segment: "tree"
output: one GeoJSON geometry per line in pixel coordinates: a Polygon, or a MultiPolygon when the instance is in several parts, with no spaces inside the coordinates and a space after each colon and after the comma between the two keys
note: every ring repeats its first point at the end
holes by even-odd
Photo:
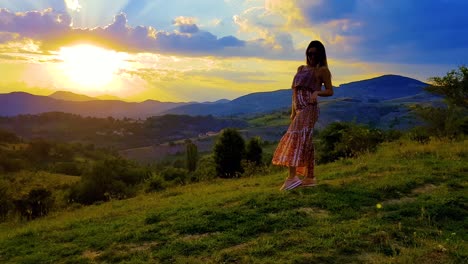
{"type": "Polygon", "coordinates": [[[186,160],[187,170],[190,172],[192,172],[196,170],[197,163],[198,159],[198,152],[197,145],[192,142],[190,140],[186,142],[186,160]]]}
{"type": "Polygon", "coordinates": [[[262,161],[262,157],[263,151],[261,145],[261,139],[258,137],[253,137],[248,141],[246,149],[246,159],[250,161],[255,163],[257,165],[261,165],[262,161]]]}
{"type": "Polygon", "coordinates": [[[462,107],[468,110],[468,68],[465,66],[460,66],[458,71],[454,70],[449,72],[443,77],[432,77],[428,79],[433,83],[424,89],[429,92],[434,94],[441,95],[446,101],[449,107],[454,106],[462,107]]]}
{"type": "Polygon", "coordinates": [[[223,178],[230,178],[235,177],[239,174],[243,172],[241,161],[245,152],[245,144],[244,140],[237,130],[233,128],[227,128],[222,131],[215,144],[214,149],[214,157],[216,168],[217,175],[223,178]]]}
{"type": "Polygon", "coordinates": [[[363,152],[370,151],[375,151],[378,144],[384,141],[384,136],[380,130],[369,128],[368,126],[345,122],[333,122],[326,127],[320,132],[318,148],[318,163],[325,163],[332,162],[338,159],[352,157],[356,156],[363,152]]]}
{"type": "Polygon", "coordinates": [[[431,93],[442,96],[446,103],[446,107],[426,107],[420,106],[416,107],[416,114],[423,119],[426,123],[425,129],[432,135],[439,137],[444,137],[455,138],[460,134],[464,134],[468,133],[468,68],[465,66],[460,66],[458,70],[453,70],[447,73],[447,75],[443,77],[433,77],[429,79],[432,84],[426,87],[425,90],[431,93]]]}

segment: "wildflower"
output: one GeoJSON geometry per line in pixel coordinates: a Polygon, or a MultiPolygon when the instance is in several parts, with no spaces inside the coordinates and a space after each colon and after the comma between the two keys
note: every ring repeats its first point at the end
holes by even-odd
{"type": "Polygon", "coordinates": [[[382,204],[378,203],[377,205],[376,203],[376,208],[379,209],[380,209],[382,208],[382,204]]]}
{"type": "Polygon", "coordinates": [[[442,252],[446,252],[447,250],[443,245],[439,244],[438,246],[438,250],[442,252]]]}

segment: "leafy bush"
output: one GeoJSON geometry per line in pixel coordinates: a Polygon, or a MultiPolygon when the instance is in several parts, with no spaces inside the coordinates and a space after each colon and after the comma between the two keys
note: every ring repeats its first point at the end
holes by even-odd
{"type": "Polygon", "coordinates": [[[34,189],[30,191],[26,197],[14,201],[15,207],[22,217],[30,220],[47,215],[52,206],[54,201],[52,197],[52,193],[48,190],[43,188],[37,188],[39,189],[34,189]]]}
{"type": "Polygon", "coordinates": [[[242,176],[251,176],[261,174],[265,174],[269,172],[268,167],[263,165],[259,165],[256,163],[249,160],[243,159],[241,162],[243,170],[242,176]]]}
{"type": "Polygon", "coordinates": [[[79,176],[81,175],[83,170],[81,166],[76,162],[56,162],[56,163],[52,165],[51,171],[55,173],[59,173],[69,175],[75,176],[79,176]]]}
{"type": "Polygon", "coordinates": [[[0,129],[0,142],[11,143],[15,143],[20,142],[20,138],[15,134],[11,132],[3,130],[0,129]]]}
{"type": "Polygon", "coordinates": [[[185,184],[190,181],[189,178],[189,174],[187,170],[186,169],[178,168],[168,167],[164,169],[160,172],[160,173],[162,177],[165,181],[171,182],[179,184],[185,184]]]}
{"type": "Polygon", "coordinates": [[[44,161],[48,159],[50,154],[51,154],[52,144],[44,140],[40,139],[36,139],[36,140],[31,141],[28,146],[25,150],[25,154],[31,161],[36,162],[40,162],[44,161]]]}
{"type": "Polygon", "coordinates": [[[262,157],[263,151],[261,146],[262,144],[261,139],[258,137],[252,137],[248,142],[246,148],[246,153],[245,158],[249,161],[253,162],[257,165],[261,165],[262,163],[262,157]]]}
{"type": "Polygon", "coordinates": [[[389,130],[384,131],[384,141],[389,142],[395,141],[399,139],[403,136],[403,132],[402,132],[398,130],[393,129],[389,129],[389,130]]]}
{"type": "Polygon", "coordinates": [[[19,171],[22,169],[27,168],[27,165],[25,161],[17,158],[11,157],[8,154],[4,153],[0,153],[0,173],[3,172],[14,172],[19,171]]]}
{"type": "Polygon", "coordinates": [[[430,141],[430,137],[428,132],[426,128],[418,126],[413,128],[412,128],[408,134],[410,139],[414,141],[416,141],[422,144],[425,144],[429,142],[430,141]]]}
{"type": "Polygon", "coordinates": [[[435,136],[439,138],[447,137],[453,139],[459,137],[460,135],[467,134],[468,121],[467,112],[462,109],[462,108],[454,106],[450,107],[426,107],[418,106],[414,109],[418,116],[422,118],[425,122],[424,128],[429,135],[435,136]]]}
{"type": "Polygon", "coordinates": [[[11,199],[10,194],[9,196],[7,182],[3,180],[0,180],[0,220],[3,221],[5,220],[12,206],[11,199]]]}
{"type": "Polygon", "coordinates": [[[109,159],[97,162],[92,166],[90,170],[84,173],[79,183],[73,187],[70,193],[70,200],[86,204],[90,204],[99,201],[106,201],[112,199],[121,199],[133,196],[136,192],[135,185],[142,182],[150,176],[149,171],[121,158],[117,158],[115,159],[109,159]]]}
{"type": "Polygon", "coordinates": [[[216,164],[212,155],[208,155],[206,156],[202,156],[198,162],[198,166],[193,174],[193,181],[199,181],[212,179],[217,177],[216,166],[216,164]]]}
{"type": "Polygon", "coordinates": [[[146,192],[159,191],[164,190],[167,186],[167,184],[162,176],[158,174],[152,174],[152,176],[146,180],[146,192]]]}
{"type": "Polygon", "coordinates": [[[335,122],[328,125],[324,130],[320,132],[319,138],[317,163],[325,163],[334,161],[338,159],[356,156],[361,152],[370,151],[374,151],[379,143],[383,142],[384,138],[383,133],[377,129],[371,129],[367,126],[344,122],[335,122]]]}
{"type": "Polygon", "coordinates": [[[217,175],[223,178],[231,178],[239,176],[243,171],[241,164],[241,159],[243,158],[245,151],[245,144],[244,140],[237,130],[232,128],[227,128],[222,131],[220,136],[218,137],[214,147],[214,158],[216,165],[216,171],[217,175]]]}
{"type": "Polygon", "coordinates": [[[172,166],[175,168],[185,168],[185,163],[183,159],[176,159],[172,162],[172,166]]]}
{"type": "Polygon", "coordinates": [[[186,142],[186,168],[191,172],[195,171],[196,169],[198,158],[198,150],[197,145],[190,141],[186,142]]]}
{"type": "Polygon", "coordinates": [[[468,68],[465,66],[460,66],[458,70],[453,70],[449,72],[443,77],[434,77],[430,78],[431,84],[425,88],[426,91],[443,97],[446,105],[443,107],[427,107],[417,106],[415,110],[417,115],[425,121],[428,134],[439,138],[446,137],[453,139],[457,138],[468,133],[468,68]]]}

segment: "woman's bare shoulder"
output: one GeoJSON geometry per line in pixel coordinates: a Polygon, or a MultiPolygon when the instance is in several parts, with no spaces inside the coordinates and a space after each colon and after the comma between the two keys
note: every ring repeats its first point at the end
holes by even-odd
{"type": "Polygon", "coordinates": [[[300,65],[297,70],[297,72],[301,71],[305,68],[303,67],[306,67],[306,65],[300,65]]]}
{"type": "Polygon", "coordinates": [[[322,66],[318,68],[318,71],[320,75],[330,75],[330,71],[328,67],[329,66],[322,66]]]}

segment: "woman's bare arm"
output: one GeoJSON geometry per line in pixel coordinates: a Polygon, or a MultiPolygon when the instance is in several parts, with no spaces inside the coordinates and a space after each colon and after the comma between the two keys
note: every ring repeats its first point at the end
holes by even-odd
{"type": "Polygon", "coordinates": [[[325,87],[325,90],[323,91],[318,91],[318,96],[323,96],[327,97],[328,96],[332,96],[334,93],[331,80],[331,74],[328,68],[324,67],[325,68],[321,68],[319,73],[321,78],[321,80],[325,87]]]}
{"type": "Polygon", "coordinates": [[[323,83],[325,87],[325,90],[315,91],[312,95],[311,99],[311,103],[316,103],[317,101],[317,97],[320,96],[325,96],[323,97],[331,96],[334,94],[331,80],[331,74],[328,68],[324,67],[325,68],[320,68],[319,73],[319,77],[321,81],[321,85],[323,83]]]}

